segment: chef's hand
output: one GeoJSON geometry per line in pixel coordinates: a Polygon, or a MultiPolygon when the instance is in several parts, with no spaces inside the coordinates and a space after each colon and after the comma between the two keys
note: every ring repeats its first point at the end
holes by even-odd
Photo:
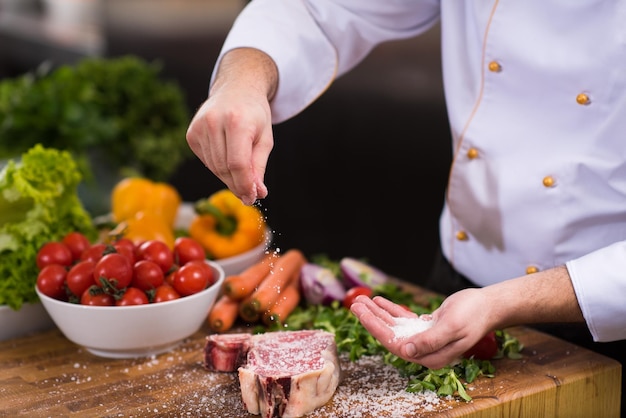
{"type": "Polygon", "coordinates": [[[416,318],[417,315],[394,303],[380,296],[370,299],[364,296],[357,297],[352,305],[351,310],[367,330],[392,353],[404,359],[432,369],[437,369],[453,363],[490,331],[494,329],[494,322],[490,320],[487,307],[489,303],[483,296],[480,289],[466,289],[447,297],[439,308],[432,313],[432,327],[406,338],[395,338],[393,327],[397,318],[416,318]]]}
{"type": "Polygon", "coordinates": [[[246,204],[251,205],[258,199],[267,197],[268,192],[264,180],[266,165],[273,146],[273,139],[270,107],[269,103],[275,92],[277,84],[277,71],[273,62],[268,56],[257,50],[245,48],[231,50],[223,57],[210,90],[209,97],[202,105],[192,119],[186,136],[189,146],[199,159],[237,196],[246,204]]]}

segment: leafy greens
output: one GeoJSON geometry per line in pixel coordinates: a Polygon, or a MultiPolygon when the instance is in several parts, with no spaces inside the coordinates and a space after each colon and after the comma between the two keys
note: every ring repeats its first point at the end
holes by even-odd
{"type": "Polygon", "coordinates": [[[0,305],[7,305],[16,310],[20,309],[23,303],[32,303],[38,300],[35,291],[35,286],[38,269],[36,263],[37,251],[45,242],[62,239],[65,234],[72,231],[80,231],[93,240],[97,233],[90,216],[83,207],[77,193],[77,187],[82,178],[77,165],[69,152],[52,149],[47,149],[40,145],[36,145],[21,156],[21,161],[10,160],[0,173],[0,305]]]}
{"type": "Polygon", "coordinates": [[[30,72],[18,77],[5,79],[0,84],[0,158],[15,158],[39,142],[45,147],[70,151],[80,165],[86,181],[91,181],[91,154],[95,153],[111,167],[117,169],[120,175],[137,174],[156,180],[165,181],[191,152],[185,140],[185,134],[189,120],[189,112],[182,89],[174,81],[167,81],[161,77],[162,66],[157,62],[149,63],[134,55],[112,58],[85,58],[73,65],[64,65],[51,70],[42,66],[39,71],[30,72]]]}

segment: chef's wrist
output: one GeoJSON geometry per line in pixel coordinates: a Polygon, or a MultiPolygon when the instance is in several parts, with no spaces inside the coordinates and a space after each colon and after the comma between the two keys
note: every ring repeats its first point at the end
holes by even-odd
{"type": "Polygon", "coordinates": [[[210,95],[224,87],[230,87],[234,85],[244,88],[250,88],[263,94],[270,102],[276,93],[278,82],[278,71],[276,65],[270,56],[260,50],[253,48],[237,48],[227,52],[221,59],[214,81],[211,86],[210,91],[210,95]]]}

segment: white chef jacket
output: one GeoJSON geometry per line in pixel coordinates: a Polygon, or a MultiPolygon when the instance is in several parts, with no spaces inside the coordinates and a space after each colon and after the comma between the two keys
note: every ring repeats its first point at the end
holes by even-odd
{"type": "Polygon", "coordinates": [[[297,114],[323,93],[332,81],[355,66],[380,42],[414,37],[441,21],[443,73],[446,100],[453,141],[454,156],[440,227],[443,252],[458,271],[482,286],[563,264],[568,268],[579,303],[588,326],[596,342],[626,339],[626,1],[620,0],[466,0],[253,0],[237,19],[223,46],[222,54],[235,47],[255,47],[268,53],[276,62],[279,72],[279,86],[272,104],[273,123],[279,123],[297,114]]]}

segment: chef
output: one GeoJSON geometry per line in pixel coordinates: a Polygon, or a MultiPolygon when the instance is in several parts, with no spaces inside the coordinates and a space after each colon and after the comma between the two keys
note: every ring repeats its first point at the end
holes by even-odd
{"type": "MultiPolygon", "coordinates": [[[[396,355],[431,368],[441,367],[459,356],[489,331],[519,324],[562,323],[581,324],[597,343],[626,339],[626,26],[626,0],[539,1],[483,0],[466,1],[374,0],[253,0],[239,15],[225,42],[213,74],[208,98],[191,121],[186,140],[203,163],[248,205],[267,196],[264,172],[273,145],[272,126],[295,116],[321,95],[336,78],[350,70],[381,42],[415,37],[440,22],[444,85],[454,153],[440,226],[442,259],[459,283],[449,285],[441,278],[431,286],[453,292],[433,315],[435,326],[401,342],[388,338],[393,317],[406,314],[387,301],[361,298],[351,308],[366,328],[396,355]]],[[[407,185],[406,198],[409,203],[417,179],[407,185]]],[[[429,141],[416,132],[413,141],[429,141]]]]}

